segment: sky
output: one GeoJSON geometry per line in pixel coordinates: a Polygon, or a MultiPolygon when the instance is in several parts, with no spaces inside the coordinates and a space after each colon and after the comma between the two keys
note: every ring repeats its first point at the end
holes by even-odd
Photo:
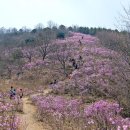
{"type": "Polygon", "coordinates": [[[92,27],[102,27],[114,29],[116,28],[117,20],[120,14],[124,13],[123,12],[123,8],[122,6],[128,7],[129,3],[130,5],[130,0],[0,0],[0,27],[6,27],[4,28],[14,27],[18,28],[18,29],[24,26],[28,27],[29,28],[33,28],[39,23],[41,23],[45,26],[47,26],[47,22],[50,21],[50,20],[59,25],[62,24],[66,26],[72,26],[74,25],[92,27]]]}

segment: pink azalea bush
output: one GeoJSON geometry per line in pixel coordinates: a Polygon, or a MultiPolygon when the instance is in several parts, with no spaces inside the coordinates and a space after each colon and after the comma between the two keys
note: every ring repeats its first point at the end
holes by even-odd
{"type": "MultiPolygon", "coordinates": [[[[38,113],[37,117],[42,121],[49,123],[50,126],[54,129],[62,129],[66,126],[67,127],[74,124],[71,124],[71,122],[74,122],[75,126],[76,124],[81,116],[80,111],[81,111],[80,107],[81,101],[77,99],[74,99],[70,100],[60,96],[55,97],[53,96],[33,96],[32,99],[35,104],[38,108],[38,113]]],[[[70,126],[73,127],[75,127],[74,126],[70,126]]]]}
{"type": "Polygon", "coordinates": [[[0,100],[1,98],[0,103],[0,126],[1,130],[18,130],[20,124],[20,120],[18,116],[17,117],[14,111],[16,106],[12,103],[10,101],[10,103],[6,101],[9,97],[8,94],[5,94],[1,93],[0,100]],[[8,96],[8,97],[5,97],[5,95],[8,96]],[[4,96],[4,100],[3,97],[3,96],[4,96]]]}
{"type": "Polygon", "coordinates": [[[80,130],[97,129],[113,129],[118,130],[119,128],[123,130],[128,130],[130,127],[130,119],[127,118],[125,119],[120,116],[121,109],[118,103],[102,100],[98,101],[92,104],[84,105],[80,100],[76,99],[67,99],[63,97],[59,96],[33,96],[32,99],[33,103],[34,102],[38,109],[38,113],[37,117],[41,120],[48,123],[53,128],[62,130],[62,129],[66,128],[70,129],[74,129],[78,128],[80,130]]]}
{"type": "MultiPolygon", "coordinates": [[[[74,58],[78,66],[78,69],[74,69],[69,76],[70,77],[67,81],[62,81],[56,84],[51,86],[54,91],[54,93],[58,93],[63,94],[68,93],[74,96],[75,95],[83,94],[85,91],[85,94],[93,94],[103,96],[112,97],[118,101],[120,105],[121,104],[127,108],[127,115],[130,115],[128,110],[130,105],[128,97],[129,97],[129,90],[130,92],[129,86],[130,72],[129,68],[130,66],[123,57],[121,53],[111,50],[106,48],[101,45],[99,40],[95,37],[78,33],[72,33],[72,36],[63,41],[64,43],[68,41],[68,44],[66,43],[69,46],[71,42],[74,45],[70,46],[71,53],[70,58],[74,58]],[[80,56],[83,59],[79,59],[80,56]]],[[[66,66],[71,64],[67,63],[66,61],[66,66]]],[[[58,41],[59,43],[57,44],[60,44],[60,40],[58,41]]],[[[62,42],[61,45],[63,44],[62,42]]]]}
{"type": "Polygon", "coordinates": [[[130,119],[127,118],[125,119],[120,116],[120,111],[121,113],[122,108],[120,108],[119,104],[111,102],[105,101],[106,100],[101,100],[99,101],[94,103],[85,108],[84,113],[85,111],[86,122],[87,120],[89,125],[90,124],[89,120],[93,121],[93,125],[95,122],[96,127],[103,128],[103,127],[108,129],[115,128],[113,129],[118,129],[119,127],[124,130],[128,130],[130,127],[130,119]]]}

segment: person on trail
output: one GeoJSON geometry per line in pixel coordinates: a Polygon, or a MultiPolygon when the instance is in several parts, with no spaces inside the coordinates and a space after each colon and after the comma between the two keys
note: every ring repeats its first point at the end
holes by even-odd
{"type": "Polygon", "coordinates": [[[55,79],[53,84],[56,84],[57,82],[57,80],[55,79]]]}
{"type": "Polygon", "coordinates": [[[12,85],[9,93],[10,93],[10,99],[12,99],[13,93],[13,88],[12,85]]]}
{"type": "Polygon", "coordinates": [[[23,90],[21,88],[19,94],[20,100],[23,96],[23,90]]]}
{"type": "Polygon", "coordinates": [[[13,86],[11,86],[10,93],[10,99],[12,99],[14,95],[14,90],[13,86]]]}
{"type": "Polygon", "coordinates": [[[13,92],[13,96],[17,95],[16,94],[16,89],[14,89],[13,92]]]}

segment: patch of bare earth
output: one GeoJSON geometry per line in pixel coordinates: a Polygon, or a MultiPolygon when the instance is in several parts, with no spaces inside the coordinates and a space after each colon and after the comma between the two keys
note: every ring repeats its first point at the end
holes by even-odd
{"type": "MultiPolygon", "coordinates": [[[[23,113],[21,114],[19,114],[19,116],[22,122],[21,121],[20,129],[18,130],[50,130],[49,126],[46,124],[43,123],[45,122],[41,122],[37,120],[36,115],[37,114],[36,111],[37,113],[36,108],[37,110],[36,106],[33,105],[31,100],[29,100],[29,97],[24,97],[23,100],[23,113]]],[[[48,92],[48,90],[46,90],[45,93],[46,95],[48,92]]]]}

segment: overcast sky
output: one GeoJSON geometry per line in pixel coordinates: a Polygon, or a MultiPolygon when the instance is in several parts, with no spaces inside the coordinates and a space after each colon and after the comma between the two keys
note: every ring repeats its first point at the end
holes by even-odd
{"type": "Polygon", "coordinates": [[[130,0],[0,0],[0,27],[7,27],[5,28],[11,27],[22,28],[20,27],[26,26],[30,28],[33,28],[36,24],[41,23],[46,26],[47,21],[51,20],[58,24],[63,24],[67,26],[75,25],[93,27],[98,27],[115,28],[116,20],[114,19],[118,18],[119,14],[123,11],[122,6],[123,5],[127,7],[129,3],[130,5],[130,0]]]}

